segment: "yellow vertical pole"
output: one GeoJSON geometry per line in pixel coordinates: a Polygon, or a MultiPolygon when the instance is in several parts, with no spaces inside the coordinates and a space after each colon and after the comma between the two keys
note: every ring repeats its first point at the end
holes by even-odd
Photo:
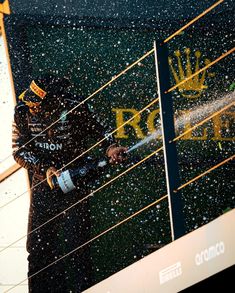
{"type": "Polygon", "coordinates": [[[4,2],[0,4],[0,13],[9,14],[10,14],[10,9],[9,2],[10,1],[6,0],[4,2]]]}
{"type": "MultiPolygon", "coordinates": [[[[8,69],[10,81],[11,85],[12,93],[14,101],[14,103],[16,103],[16,99],[15,90],[13,79],[11,66],[9,54],[8,47],[7,39],[4,24],[4,13],[0,11],[0,26],[1,36],[3,39],[4,46],[5,50],[6,58],[8,65],[8,69]]],[[[2,4],[3,6],[6,1],[2,4]]],[[[1,5],[0,7],[1,9],[1,5]]],[[[7,11],[9,11],[8,9],[7,11]]]]}

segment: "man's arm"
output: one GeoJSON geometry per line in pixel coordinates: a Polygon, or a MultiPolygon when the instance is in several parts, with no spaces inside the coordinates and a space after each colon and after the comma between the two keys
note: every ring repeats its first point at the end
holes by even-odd
{"type": "Polygon", "coordinates": [[[44,175],[47,167],[45,163],[40,157],[39,155],[35,154],[32,145],[33,142],[29,142],[31,137],[28,127],[28,107],[23,104],[24,103],[19,103],[15,108],[14,118],[12,130],[12,140],[13,156],[16,162],[21,166],[27,169],[44,175]]]}
{"type": "Polygon", "coordinates": [[[102,142],[101,146],[104,150],[105,153],[109,159],[109,162],[112,164],[121,163],[126,158],[122,155],[127,151],[127,147],[120,146],[119,142],[115,139],[113,135],[109,135],[112,131],[101,121],[100,120],[97,114],[92,111],[90,107],[86,104],[84,104],[83,107],[84,118],[87,123],[88,129],[87,129],[89,133],[91,133],[93,138],[94,138],[98,141],[106,137],[106,139],[102,142]]]}

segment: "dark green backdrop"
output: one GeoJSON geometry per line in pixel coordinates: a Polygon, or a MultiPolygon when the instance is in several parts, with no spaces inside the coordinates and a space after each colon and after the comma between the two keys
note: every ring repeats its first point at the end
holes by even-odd
{"type": "MultiPolygon", "coordinates": [[[[43,6],[43,1],[31,1],[30,5],[25,5],[24,1],[11,1],[12,14],[5,18],[5,23],[15,86],[17,94],[21,93],[33,76],[43,72],[53,71],[61,76],[68,76],[73,82],[77,93],[86,97],[92,93],[145,53],[152,49],[154,40],[164,39],[206,8],[213,4],[213,0],[202,4],[189,1],[157,1],[119,1],[109,2],[96,0],[92,5],[91,1],[71,3],[63,9],[63,1],[50,2],[43,6]]],[[[136,217],[96,240],[92,244],[92,251],[96,283],[171,241],[167,200],[163,200],[157,205],[148,209],[136,217]]],[[[99,192],[90,200],[92,215],[92,232],[94,236],[162,196],[166,194],[163,155],[161,151],[157,156],[141,165],[99,192]]],[[[234,154],[234,107],[222,114],[217,122],[211,121],[200,127],[189,136],[177,142],[178,155],[181,179],[183,183],[234,154]],[[204,130],[208,134],[203,138],[204,130]]],[[[124,110],[123,120],[127,120],[132,115],[130,111],[139,111],[153,99],[157,97],[156,89],[154,57],[152,54],[90,100],[91,105],[104,121],[114,129],[118,126],[116,114],[119,108],[124,110]]],[[[178,75],[179,69],[174,51],[180,50],[182,55],[182,64],[184,71],[188,63],[183,49],[191,48],[190,63],[194,72],[196,64],[195,51],[201,51],[201,57],[199,61],[200,68],[204,66],[206,58],[213,60],[233,47],[232,28],[232,1],[228,1],[169,42],[169,51],[178,75]]],[[[228,208],[234,208],[234,162],[230,162],[182,190],[187,233],[209,222],[224,212],[228,208]]],[[[203,84],[207,86],[196,99],[191,97],[199,92],[195,88],[180,93],[178,89],[173,91],[174,111],[177,118],[184,110],[193,111],[205,103],[216,107],[219,99],[232,97],[234,88],[234,66],[231,54],[208,70],[203,84]]],[[[161,145],[161,139],[156,139],[132,152],[131,156],[143,158],[161,145]]],[[[133,127],[125,126],[126,138],[116,135],[122,145],[131,146],[140,141],[133,127]]],[[[156,104],[142,114],[138,125],[144,137],[149,134],[148,119],[150,114],[159,107],[156,104]]],[[[96,188],[126,168],[127,167],[109,168],[106,174],[92,188],[96,188]]],[[[152,124],[156,129],[159,124],[159,117],[157,114],[152,124]]],[[[200,118],[196,115],[192,124],[200,118]]],[[[172,86],[176,82],[172,76],[172,86]]]]}

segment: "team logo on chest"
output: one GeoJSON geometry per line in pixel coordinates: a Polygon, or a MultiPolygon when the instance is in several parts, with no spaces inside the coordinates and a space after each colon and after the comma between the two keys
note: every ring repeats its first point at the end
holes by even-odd
{"type": "Polygon", "coordinates": [[[36,142],[35,146],[36,144],[36,148],[37,147],[53,151],[62,150],[63,148],[63,147],[62,143],[57,143],[53,144],[55,143],[40,142],[36,142]]]}

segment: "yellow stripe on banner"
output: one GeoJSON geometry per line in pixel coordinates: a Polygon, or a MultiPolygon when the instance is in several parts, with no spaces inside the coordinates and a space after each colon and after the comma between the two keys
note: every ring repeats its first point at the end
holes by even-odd
{"type": "Polygon", "coordinates": [[[177,35],[178,35],[183,31],[205,15],[212,10],[217,6],[223,2],[225,1],[223,0],[219,0],[219,1],[215,3],[207,9],[204,11],[199,15],[193,19],[184,26],[178,30],[174,33],[164,40],[164,44],[165,43],[169,41],[177,35]]]}
{"type": "Polygon", "coordinates": [[[232,156],[228,158],[214,166],[197,176],[188,181],[179,187],[177,188],[175,192],[176,192],[184,188],[188,185],[192,183],[197,180],[206,175],[212,171],[228,162],[228,161],[233,160],[235,159],[235,155],[232,155],[232,156]]]}
{"type": "Polygon", "coordinates": [[[0,13],[8,14],[12,13],[10,11],[9,1],[7,0],[5,0],[4,3],[0,4],[0,13]]]}

